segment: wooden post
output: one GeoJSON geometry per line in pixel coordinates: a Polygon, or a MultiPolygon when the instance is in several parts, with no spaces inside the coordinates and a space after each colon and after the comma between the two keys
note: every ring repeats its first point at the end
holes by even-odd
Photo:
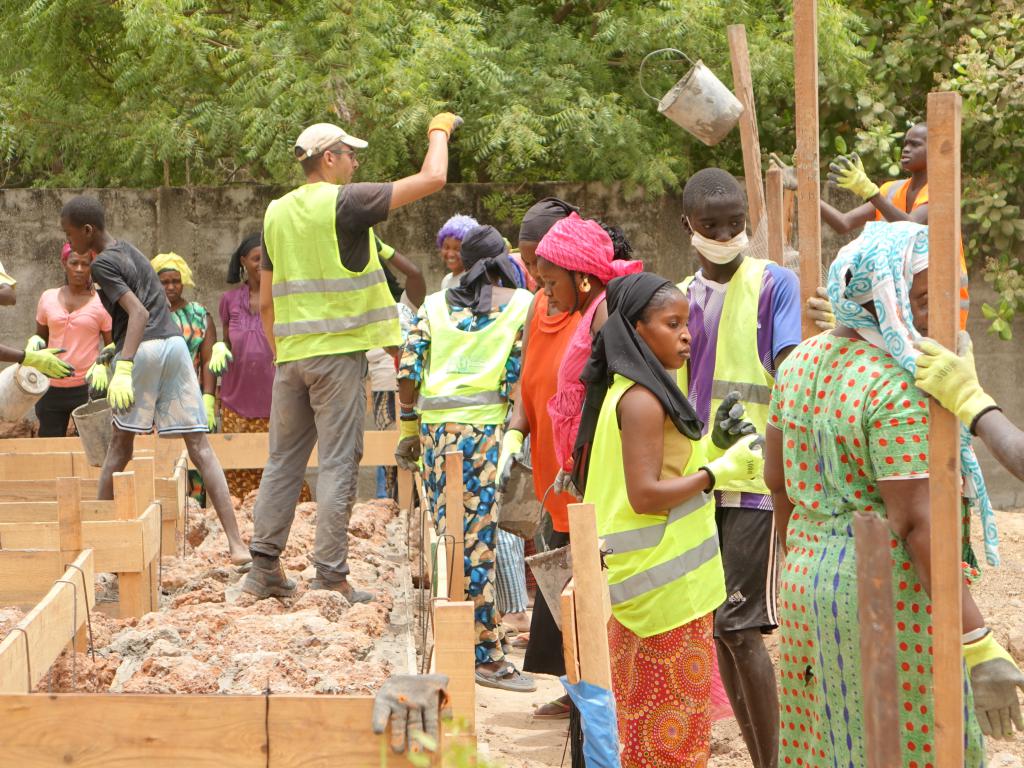
{"type": "Polygon", "coordinates": [[[895,768],[901,764],[901,744],[899,730],[892,725],[900,720],[892,576],[890,546],[891,532],[887,523],[875,514],[856,513],[854,522],[857,573],[857,593],[863,691],[867,693],[862,702],[865,727],[865,768],[895,768]]]}
{"type": "Polygon", "coordinates": [[[448,599],[461,602],[466,596],[464,559],[464,495],[463,472],[463,455],[460,450],[445,454],[446,486],[446,534],[454,539],[445,542],[448,556],[448,599]]]}
{"type": "Polygon", "coordinates": [[[785,229],[783,198],[783,181],[781,169],[773,166],[766,172],[766,208],[768,257],[780,266],[784,266],[785,236],[785,229]]]}
{"type": "MultiPolygon", "coordinates": [[[[119,594],[119,617],[124,618],[141,616],[147,612],[150,600],[147,569],[141,572],[118,572],[119,594]]],[[[123,520],[133,520],[138,518],[134,473],[129,472],[113,473],[114,506],[116,519],[123,520]]]]}
{"type": "MultiPolygon", "coordinates": [[[[69,563],[73,563],[79,555],[83,547],[81,519],[81,479],[77,477],[57,478],[57,492],[59,543],[62,568],[67,569],[69,563]]],[[[87,624],[83,624],[81,628],[76,631],[74,643],[74,651],[85,652],[88,647],[88,635],[87,624]]],[[[74,588],[76,593],[89,588],[84,579],[80,580],[75,579],[74,588]]],[[[82,595],[82,603],[88,607],[88,595],[82,595]]]]}
{"type": "Polygon", "coordinates": [[[141,515],[149,505],[156,498],[155,491],[155,459],[151,456],[132,459],[132,471],[135,476],[135,496],[137,512],[137,516],[141,515]]]}
{"type": "MultiPolygon", "coordinates": [[[[807,300],[815,295],[821,279],[820,188],[819,152],[817,0],[794,0],[794,28],[796,149],[795,162],[797,177],[797,222],[800,259],[801,305],[806,306],[807,300]]],[[[818,329],[804,311],[803,316],[803,334],[805,338],[818,334],[818,329]]]]}
{"type": "Polygon", "coordinates": [[[570,544],[573,564],[574,598],[577,621],[578,660],[581,679],[610,690],[612,685],[607,630],[608,589],[602,570],[594,506],[590,504],[569,504],[570,544]]]}
{"type": "MultiPolygon", "coordinates": [[[[930,464],[929,489],[931,504],[931,577],[934,711],[935,715],[935,761],[938,768],[950,768],[963,766],[963,688],[961,638],[962,629],[961,516],[960,504],[959,423],[956,417],[933,400],[930,407],[930,464]]],[[[961,219],[961,96],[954,92],[931,92],[927,103],[929,131],[928,142],[930,198],[928,294],[929,298],[928,335],[949,348],[955,349],[958,327],[961,219]]]]}
{"type": "Polygon", "coordinates": [[[435,643],[434,650],[434,672],[449,676],[448,690],[453,716],[465,722],[471,734],[475,732],[475,654],[474,611],[472,603],[467,601],[448,601],[440,600],[435,602],[433,618],[435,643]]]}
{"type": "Polygon", "coordinates": [[[762,185],[761,154],[746,32],[743,24],[728,25],[727,32],[730,49],[734,89],[737,98],[743,106],[743,111],[739,117],[739,125],[741,140],[745,180],[751,229],[756,232],[764,214],[764,197],[762,185]]]}

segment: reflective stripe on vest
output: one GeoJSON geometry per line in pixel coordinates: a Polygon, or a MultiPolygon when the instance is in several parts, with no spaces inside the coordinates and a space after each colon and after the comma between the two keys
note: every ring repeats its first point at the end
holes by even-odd
{"type": "MultiPolygon", "coordinates": [[[[725,599],[724,575],[718,544],[713,497],[700,493],[664,514],[638,514],[629,503],[617,410],[620,400],[634,382],[616,374],[602,406],[593,442],[585,500],[595,506],[599,537],[610,550],[605,559],[613,614],[617,620],[637,635],[647,637],[670,630],[715,610],[725,599]]],[[[695,473],[706,461],[703,441],[689,441],[666,419],[658,438],[663,440],[663,463],[659,475],[665,480],[695,473]]]]}
{"type": "Polygon", "coordinates": [[[731,392],[739,392],[743,404],[758,404],[766,406],[770,405],[772,388],[768,386],[751,383],[713,380],[711,390],[711,399],[720,401],[725,399],[731,392]]]}
{"type": "Polygon", "coordinates": [[[516,290],[504,308],[490,324],[478,331],[462,331],[453,324],[444,290],[428,296],[421,311],[430,326],[430,349],[419,394],[419,410],[424,423],[502,424],[507,416],[508,400],[499,391],[509,355],[524,323],[534,296],[525,290],[516,290]]]}
{"type": "Polygon", "coordinates": [[[401,345],[401,334],[396,306],[387,285],[377,252],[376,239],[371,228],[368,232],[369,256],[366,267],[357,273],[347,269],[341,261],[336,226],[338,186],[322,182],[302,186],[269,204],[264,221],[264,241],[272,263],[272,290],[278,363],[314,357],[359,352],[375,348],[401,345]]]}

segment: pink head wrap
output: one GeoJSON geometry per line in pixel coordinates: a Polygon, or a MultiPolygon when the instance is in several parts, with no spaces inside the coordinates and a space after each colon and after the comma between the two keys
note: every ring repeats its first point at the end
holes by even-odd
{"type": "Polygon", "coordinates": [[[596,221],[581,218],[576,212],[555,223],[538,244],[536,252],[538,256],[567,270],[593,276],[606,285],[613,278],[643,271],[643,263],[639,261],[614,260],[614,249],[610,237],[596,221]]]}
{"type": "Polygon", "coordinates": [[[66,264],[70,256],[71,252],[71,248],[70,243],[66,243],[62,246],[61,255],[61,259],[62,263],[66,264]]]}

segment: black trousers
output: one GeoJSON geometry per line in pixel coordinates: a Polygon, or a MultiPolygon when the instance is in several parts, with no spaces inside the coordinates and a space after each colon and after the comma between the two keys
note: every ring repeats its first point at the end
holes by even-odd
{"type": "Polygon", "coordinates": [[[36,404],[35,411],[40,424],[38,437],[66,437],[72,411],[79,406],[88,402],[88,384],[83,384],[75,387],[57,387],[51,386],[36,404]]]}

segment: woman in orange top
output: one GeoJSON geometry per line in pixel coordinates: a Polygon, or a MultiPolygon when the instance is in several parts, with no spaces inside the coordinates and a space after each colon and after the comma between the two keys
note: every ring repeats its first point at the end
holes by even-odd
{"type": "MultiPolygon", "coordinates": [[[[559,363],[581,317],[579,313],[551,313],[544,293],[538,291],[526,322],[519,396],[515,402],[506,434],[499,463],[499,490],[501,486],[501,470],[521,448],[526,435],[530,437],[530,453],[535,493],[551,516],[553,531],[546,542],[549,548],[558,548],[568,544],[568,504],[577,502],[571,494],[548,492],[561,466],[555,455],[552,424],[546,405],[556,391],[559,363]]],[[[537,598],[534,604],[528,644],[523,668],[537,673],[565,675],[561,634],[543,598],[537,598]]],[[[541,239],[555,223],[578,209],[556,198],[546,198],[533,206],[524,217],[519,235],[519,252],[526,268],[536,280],[536,249],[541,239]]],[[[567,719],[570,710],[568,695],[539,707],[534,714],[541,719],[567,719]]]]}

